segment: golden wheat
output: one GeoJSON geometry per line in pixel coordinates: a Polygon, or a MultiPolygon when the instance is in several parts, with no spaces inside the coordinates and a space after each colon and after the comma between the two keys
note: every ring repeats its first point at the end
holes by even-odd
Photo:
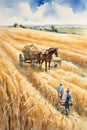
{"type": "MultiPolygon", "coordinates": [[[[28,29],[29,30],[18,28],[9,28],[5,29],[0,29],[0,129],[3,130],[20,130],[18,129],[25,130],[62,130],[83,130],[87,130],[87,81],[85,77],[86,73],[83,68],[78,67],[76,63],[83,66],[87,64],[87,58],[86,53],[87,42],[86,44],[87,38],[85,37],[74,36],[67,35],[65,36],[53,33],[44,32],[32,30],[28,29]],[[59,48],[59,55],[67,61],[62,61],[60,68],[52,68],[46,72],[44,72],[37,67],[37,69],[33,68],[32,70],[29,65],[25,65],[21,68],[18,63],[18,58],[21,50],[23,49],[24,45],[30,45],[31,43],[35,45],[39,49],[43,50],[49,47],[55,47],[59,48]],[[78,106],[77,113],[73,108],[73,112],[67,117],[61,114],[61,110],[57,111],[55,107],[54,103],[58,96],[56,90],[60,82],[62,82],[64,86],[64,93],[66,90],[66,88],[70,88],[74,100],[78,106]]],[[[58,108],[60,108],[64,110],[64,106],[58,108]]]]}

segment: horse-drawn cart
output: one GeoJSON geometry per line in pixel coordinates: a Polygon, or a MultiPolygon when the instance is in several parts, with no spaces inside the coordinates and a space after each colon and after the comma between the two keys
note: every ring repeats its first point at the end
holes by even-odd
{"type": "Polygon", "coordinates": [[[19,54],[19,63],[22,67],[23,63],[30,63],[35,64],[33,63],[38,63],[39,60],[37,56],[39,52],[39,51],[35,46],[31,44],[32,45],[28,45],[24,46],[23,50],[22,48],[22,53],[19,54]]]}
{"type": "Polygon", "coordinates": [[[39,63],[39,68],[41,68],[43,62],[45,62],[45,70],[46,72],[48,67],[49,67],[50,70],[50,67],[51,61],[52,63],[53,61],[56,66],[53,67],[57,67],[57,64],[60,63],[61,63],[61,59],[59,59],[58,54],[58,49],[56,48],[50,48],[45,50],[45,52],[41,51],[38,50],[36,46],[31,44],[31,45],[24,46],[23,50],[22,48],[22,52],[23,53],[19,54],[19,63],[22,67],[23,63],[31,63],[33,67],[34,65],[34,63],[39,63]],[[54,54],[56,59],[53,58],[53,54],[54,54]],[[47,66],[47,62],[48,64],[49,66],[47,66]]]}

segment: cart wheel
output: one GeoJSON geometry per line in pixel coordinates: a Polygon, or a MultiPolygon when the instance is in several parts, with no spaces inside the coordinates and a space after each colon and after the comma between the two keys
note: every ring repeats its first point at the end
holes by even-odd
{"type": "Polygon", "coordinates": [[[19,56],[19,62],[20,66],[23,66],[23,58],[21,53],[19,56]]]}

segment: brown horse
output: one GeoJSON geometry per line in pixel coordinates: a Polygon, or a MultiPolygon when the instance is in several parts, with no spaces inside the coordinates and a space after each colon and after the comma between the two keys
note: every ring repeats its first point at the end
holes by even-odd
{"type": "Polygon", "coordinates": [[[49,63],[49,68],[50,70],[50,66],[53,54],[57,55],[55,56],[58,57],[58,49],[56,48],[50,48],[46,50],[44,54],[41,53],[40,56],[40,63],[41,67],[42,65],[45,60],[45,71],[47,71],[47,63],[49,63]]]}

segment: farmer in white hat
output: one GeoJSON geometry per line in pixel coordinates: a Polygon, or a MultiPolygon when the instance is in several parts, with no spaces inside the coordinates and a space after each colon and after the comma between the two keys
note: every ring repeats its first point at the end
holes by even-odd
{"type": "Polygon", "coordinates": [[[58,100],[62,100],[63,95],[64,91],[64,87],[63,86],[61,82],[57,89],[58,95],[58,100]]]}

